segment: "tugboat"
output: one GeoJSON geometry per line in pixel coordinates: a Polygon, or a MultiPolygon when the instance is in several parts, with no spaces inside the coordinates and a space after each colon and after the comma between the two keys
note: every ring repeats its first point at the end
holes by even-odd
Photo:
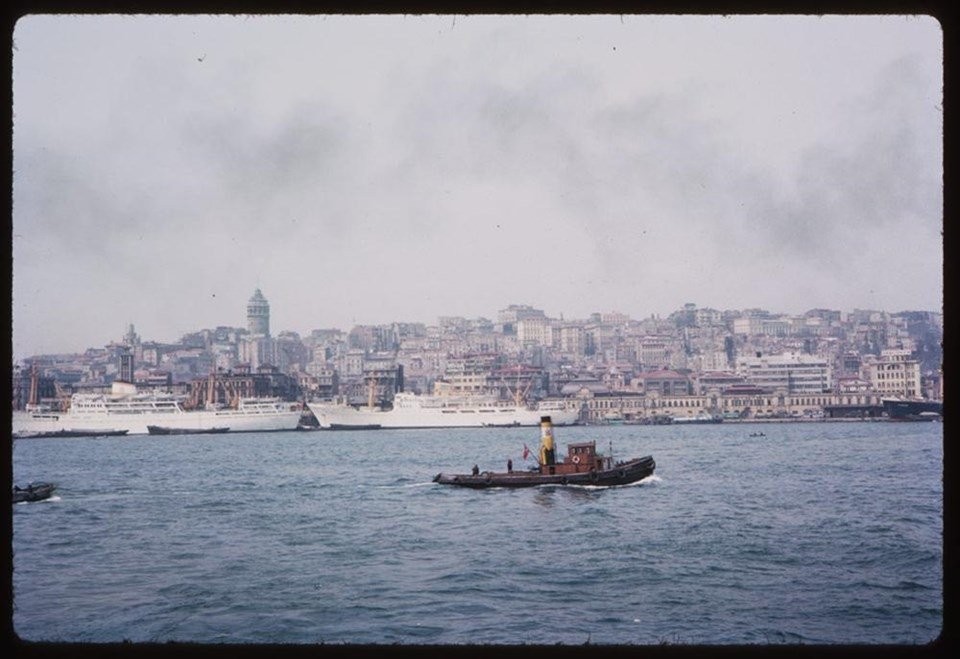
{"type": "Polygon", "coordinates": [[[439,473],[433,478],[434,483],[474,488],[503,487],[528,487],[547,484],[558,485],[585,485],[602,486],[623,485],[633,483],[653,474],[656,465],[652,456],[648,456],[615,463],[612,457],[596,453],[596,441],[568,444],[568,455],[560,462],[556,461],[551,418],[544,415],[541,419],[541,439],[538,466],[526,471],[513,471],[501,472],[480,471],[475,467],[472,474],[451,474],[439,473]]]}

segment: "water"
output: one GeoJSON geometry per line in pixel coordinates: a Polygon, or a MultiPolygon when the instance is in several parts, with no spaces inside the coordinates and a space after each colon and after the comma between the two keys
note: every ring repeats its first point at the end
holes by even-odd
{"type": "Polygon", "coordinates": [[[619,459],[652,454],[658,463],[656,475],[637,485],[604,489],[553,487],[476,491],[432,484],[438,471],[503,470],[509,457],[519,469],[523,444],[537,448],[537,428],[249,433],[200,436],[17,440],[13,449],[14,483],[48,479],[60,485],[54,500],[13,506],[14,630],[29,641],[102,642],[497,644],[923,644],[938,638],[943,621],[942,424],[856,422],[670,427],[556,428],[557,445],[592,439],[619,459]]]}

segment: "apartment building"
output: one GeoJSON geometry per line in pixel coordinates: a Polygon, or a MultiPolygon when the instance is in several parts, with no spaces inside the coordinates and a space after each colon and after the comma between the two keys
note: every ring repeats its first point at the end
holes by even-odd
{"type": "Polygon", "coordinates": [[[920,365],[918,361],[911,358],[911,351],[904,349],[887,349],[881,351],[880,356],[868,355],[864,356],[864,362],[862,368],[862,378],[867,381],[872,389],[882,395],[915,398],[922,396],[920,365]]]}
{"type": "Polygon", "coordinates": [[[828,361],[820,357],[795,353],[768,355],[757,353],[755,357],[742,358],[738,364],[738,372],[749,384],[769,390],[783,389],[790,394],[816,393],[829,392],[832,386],[832,370],[828,361]]]}

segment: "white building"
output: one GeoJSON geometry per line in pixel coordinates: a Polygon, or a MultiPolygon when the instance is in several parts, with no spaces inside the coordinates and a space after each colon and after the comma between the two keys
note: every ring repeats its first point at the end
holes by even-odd
{"type": "Polygon", "coordinates": [[[880,357],[869,355],[864,357],[864,363],[862,367],[862,377],[870,383],[872,389],[882,395],[916,398],[921,397],[921,388],[920,365],[919,361],[912,359],[910,350],[902,349],[889,349],[881,351],[880,357]]]}
{"type": "Polygon", "coordinates": [[[819,357],[794,353],[785,353],[776,355],[762,355],[751,358],[742,358],[738,364],[738,373],[744,377],[747,382],[756,386],[774,389],[785,389],[789,394],[802,393],[818,393],[831,391],[832,374],[830,365],[827,360],[819,357]]]}
{"type": "Polygon", "coordinates": [[[516,322],[516,330],[517,338],[521,345],[536,345],[550,347],[553,343],[553,327],[549,320],[545,318],[524,318],[516,322]]]}
{"type": "Polygon", "coordinates": [[[585,352],[585,336],[583,326],[572,324],[566,324],[558,326],[555,330],[559,338],[559,348],[561,352],[576,355],[583,355],[585,352]]]}

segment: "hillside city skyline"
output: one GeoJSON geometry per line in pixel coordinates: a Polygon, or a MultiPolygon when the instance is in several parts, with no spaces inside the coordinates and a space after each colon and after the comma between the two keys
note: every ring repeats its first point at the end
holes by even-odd
{"type": "MultiPolygon", "coordinates": [[[[690,305],[697,309],[718,311],[722,314],[739,314],[748,315],[755,312],[769,313],[773,316],[799,316],[818,311],[837,311],[844,315],[864,312],[894,315],[908,313],[920,313],[933,314],[942,316],[942,308],[937,310],[918,308],[892,310],[883,308],[865,307],[856,307],[852,309],[837,309],[825,306],[818,306],[795,312],[753,306],[736,309],[718,309],[712,306],[699,307],[692,303],[685,303],[667,315],[667,317],[690,305]]],[[[396,319],[384,322],[360,322],[347,326],[332,325],[312,328],[302,332],[288,328],[279,329],[274,334],[295,334],[299,336],[308,336],[311,332],[331,330],[340,331],[348,331],[357,327],[376,327],[396,324],[409,325],[440,326],[445,319],[455,318],[470,321],[490,320],[487,315],[464,316],[452,314],[436,314],[433,323],[420,320],[396,319]]],[[[649,319],[662,319],[662,314],[651,313],[641,317],[625,313],[619,310],[595,311],[585,317],[567,317],[561,312],[556,315],[545,314],[548,319],[566,322],[595,322],[602,317],[622,317],[624,320],[638,322],[649,319]]],[[[172,340],[149,338],[150,342],[169,344],[175,344],[191,334],[219,328],[231,328],[243,330],[250,318],[245,318],[243,322],[235,324],[219,324],[213,327],[191,329],[172,340]]],[[[50,355],[80,354],[80,352],[65,349],[39,352],[14,356],[14,364],[39,356],[50,355]]],[[[102,346],[87,346],[84,350],[108,345],[118,340],[120,335],[106,338],[102,346]]],[[[515,306],[527,307],[542,310],[538,305],[511,304],[503,309],[515,306]]],[[[125,329],[136,326],[136,322],[130,321],[125,329]]]]}
{"type": "Polygon", "coordinates": [[[943,316],[936,312],[812,309],[800,315],[778,314],[764,309],[718,310],[687,303],[664,318],[653,315],[639,321],[619,312],[595,313],[585,319],[550,318],[541,308],[511,303],[492,319],[440,316],[435,325],[402,322],[311,330],[306,337],[288,330],[272,331],[270,302],[258,287],[246,303],[246,327],[220,326],[187,333],[175,344],[141,339],[132,323],[120,340],[77,354],[36,355],[14,366],[14,410],[43,405],[61,409],[76,392],[109,393],[119,380],[145,389],[179,394],[194,408],[205,401],[237,399],[238,392],[295,401],[337,400],[351,405],[390,406],[398,392],[446,396],[481,396],[532,401],[562,397],[579,407],[578,417],[585,423],[655,420],[665,409],[682,416],[706,413],[730,418],[821,417],[825,415],[877,415],[884,397],[942,400],[943,316]]]}

